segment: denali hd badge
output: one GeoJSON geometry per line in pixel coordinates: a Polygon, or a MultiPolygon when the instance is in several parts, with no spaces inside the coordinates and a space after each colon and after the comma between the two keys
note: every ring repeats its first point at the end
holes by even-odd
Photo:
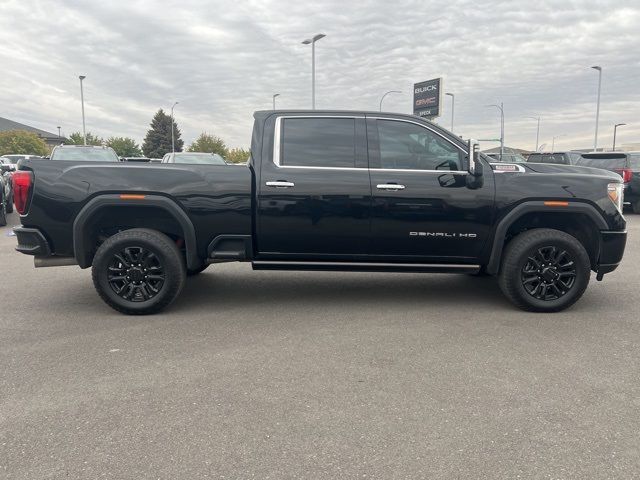
{"type": "Polygon", "coordinates": [[[410,236],[436,237],[457,238],[476,238],[478,234],[472,233],[459,233],[437,232],[409,232],[410,236]]]}

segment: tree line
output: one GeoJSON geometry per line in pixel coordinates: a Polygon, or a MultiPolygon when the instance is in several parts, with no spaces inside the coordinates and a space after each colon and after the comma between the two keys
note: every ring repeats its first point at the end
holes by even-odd
{"type": "MultiPolygon", "coordinates": [[[[117,155],[121,157],[135,157],[144,155],[149,158],[161,158],[172,150],[171,126],[173,119],[160,108],[154,116],[141,147],[133,138],[127,137],[114,136],[104,139],[90,132],[86,133],[86,144],[91,145],[106,145],[114,149],[117,155]]],[[[18,154],[25,154],[44,155],[48,154],[48,149],[44,141],[35,134],[18,130],[0,133],[0,155],[13,153],[18,154]]],[[[219,154],[228,161],[234,163],[243,163],[247,161],[250,154],[248,150],[240,148],[230,149],[221,138],[211,134],[204,132],[186,149],[191,152],[202,152],[219,154]]],[[[181,137],[181,132],[174,119],[173,123],[175,152],[182,152],[185,144],[181,137]]],[[[64,143],[79,145],[85,144],[82,132],[73,132],[64,143]]]]}

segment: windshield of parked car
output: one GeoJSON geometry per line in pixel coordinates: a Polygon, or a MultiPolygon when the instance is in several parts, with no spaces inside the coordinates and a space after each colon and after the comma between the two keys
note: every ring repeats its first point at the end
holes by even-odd
{"type": "Polygon", "coordinates": [[[222,157],[218,154],[202,153],[182,153],[178,154],[175,154],[174,161],[175,163],[188,164],[206,164],[221,165],[225,165],[226,163],[222,157]]]}
{"type": "Polygon", "coordinates": [[[119,159],[113,150],[106,148],[85,148],[70,147],[66,148],[55,148],[51,156],[51,160],[83,161],[93,161],[114,162],[118,162],[119,159]]]}
{"type": "Polygon", "coordinates": [[[582,154],[581,158],[577,160],[576,165],[598,168],[609,169],[622,169],[627,167],[627,155],[623,153],[593,153],[591,154],[582,154]]]}

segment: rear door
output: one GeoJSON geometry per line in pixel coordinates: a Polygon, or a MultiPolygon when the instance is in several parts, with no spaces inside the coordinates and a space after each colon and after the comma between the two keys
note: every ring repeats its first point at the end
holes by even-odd
{"type": "Polygon", "coordinates": [[[463,161],[466,151],[443,134],[422,123],[405,120],[368,117],[367,121],[372,199],[372,236],[371,253],[375,255],[411,257],[428,260],[476,262],[490,233],[494,210],[494,173],[487,163],[484,167],[484,185],[476,190],[468,188],[466,182],[467,172],[463,170],[463,161]]]}
{"type": "Polygon", "coordinates": [[[272,155],[263,155],[259,180],[257,248],[259,256],[295,259],[323,259],[344,255],[367,254],[370,226],[371,193],[367,162],[365,118],[361,116],[285,115],[275,118],[273,143],[265,142],[272,145],[272,155]]]}

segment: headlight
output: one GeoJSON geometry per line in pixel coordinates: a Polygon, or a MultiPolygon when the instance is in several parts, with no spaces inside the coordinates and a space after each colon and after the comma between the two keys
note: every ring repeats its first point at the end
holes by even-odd
{"type": "Polygon", "coordinates": [[[611,200],[614,204],[620,213],[622,213],[623,207],[623,184],[618,182],[614,183],[609,183],[607,188],[608,190],[608,195],[611,200]]]}

